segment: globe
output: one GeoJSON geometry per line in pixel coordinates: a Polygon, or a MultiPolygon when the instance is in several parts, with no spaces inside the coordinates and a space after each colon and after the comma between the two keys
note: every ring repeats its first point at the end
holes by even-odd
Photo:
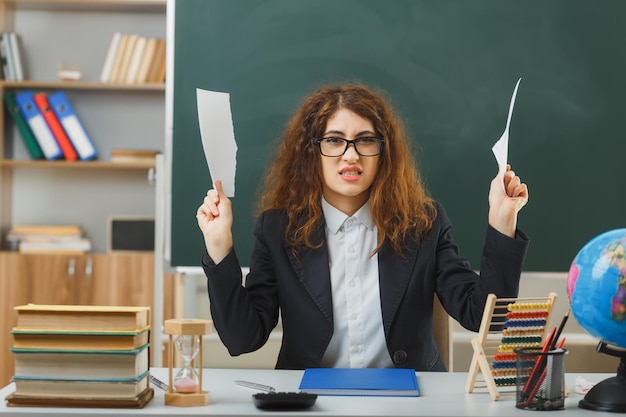
{"type": "Polygon", "coordinates": [[[601,234],[592,239],[580,250],[570,266],[567,283],[567,291],[572,313],[580,325],[590,334],[608,343],[619,347],[626,348],[626,229],[616,229],[601,234]]]}
{"type": "Polygon", "coordinates": [[[626,412],[626,351],[626,229],[615,229],[601,234],[590,240],[578,253],[570,266],[567,282],[567,290],[571,311],[577,321],[591,335],[601,339],[597,351],[621,358],[617,371],[617,376],[609,378],[595,385],[579,403],[579,407],[597,411],[626,412]]]}

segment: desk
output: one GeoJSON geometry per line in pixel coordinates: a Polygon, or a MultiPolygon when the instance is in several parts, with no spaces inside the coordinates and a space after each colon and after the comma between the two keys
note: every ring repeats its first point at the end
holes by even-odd
{"type": "MultiPolygon", "coordinates": [[[[582,396],[573,392],[576,374],[567,374],[566,380],[572,392],[566,403],[566,411],[550,411],[534,412],[515,408],[515,395],[502,395],[499,401],[492,401],[487,391],[482,389],[471,394],[464,393],[467,373],[439,373],[417,372],[422,397],[349,397],[319,396],[314,407],[308,411],[274,413],[258,410],[253,406],[251,395],[256,391],[235,385],[233,381],[240,379],[271,385],[280,391],[297,391],[303,371],[281,370],[207,369],[203,372],[203,385],[211,394],[211,404],[203,407],[178,407],[164,406],[164,391],[155,387],[155,397],[142,409],[106,409],[7,407],[4,398],[15,390],[11,383],[0,391],[1,398],[0,415],[7,415],[24,417],[55,416],[116,417],[149,415],[174,416],[249,416],[260,415],[267,416],[278,415],[283,417],[298,416],[459,416],[501,417],[541,415],[545,417],[572,416],[586,416],[615,415],[614,413],[594,412],[578,408],[578,402],[582,396]]],[[[615,375],[608,374],[584,374],[586,380],[597,382],[615,375]]],[[[151,373],[167,383],[167,368],[154,368],[151,373]]]]}

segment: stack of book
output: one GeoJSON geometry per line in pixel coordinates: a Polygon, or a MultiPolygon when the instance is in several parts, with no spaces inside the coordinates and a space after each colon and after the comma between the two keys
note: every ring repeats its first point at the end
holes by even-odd
{"type": "Polygon", "coordinates": [[[149,307],[75,306],[69,305],[29,305],[15,307],[18,316],[17,325],[12,331],[14,342],[11,350],[15,357],[15,373],[12,379],[16,387],[15,392],[6,397],[8,406],[60,406],[141,408],[155,395],[149,383],[149,328],[150,312],[149,307]]]}
{"type": "Polygon", "coordinates": [[[84,233],[81,227],[77,225],[13,225],[7,235],[7,240],[11,248],[23,253],[46,253],[83,254],[90,251],[92,246],[90,239],[84,237],[84,233]]]}
{"type": "Polygon", "coordinates": [[[125,34],[115,31],[109,45],[99,80],[104,83],[133,84],[158,83],[165,83],[165,59],[166,51],[164,38],[145,37],[137,34],[125,34]]]}
{"type": "Polygon", "coordinates": [[[32,159],[44,159],[51,160],[64,159],[68,161],[83,160],[91,160],[97,158],[97,152],[91,138],[78,117],[69,99],[63,91],[59,91],[49,94],[42,92],[35,93],[29,89],[18,93],[8,91],[4,93],[3,98],[7,109],[22,137],[32,159]]]}

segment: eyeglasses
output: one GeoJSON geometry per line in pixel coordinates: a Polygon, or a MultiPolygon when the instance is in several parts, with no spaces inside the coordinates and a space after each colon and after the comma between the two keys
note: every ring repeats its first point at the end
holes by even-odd
{"type": "Polygon", "coordinates": [[[362,137],[352,140],[348,140],[343,138],[333,137],[327,138],[313,138],[313,142],[319,146],[321,154],[328,157],[339,157],[345,154],[350,144],[354,145],[356,152],[361,156],[376,156],[380,154],[385,140],[381,137],[362,137]]]}

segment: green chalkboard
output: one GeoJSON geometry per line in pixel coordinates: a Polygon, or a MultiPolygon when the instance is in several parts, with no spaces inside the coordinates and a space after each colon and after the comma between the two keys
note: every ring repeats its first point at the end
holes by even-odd
{"type": "Polygon", "coordinates": [[[196,108],[196,87],[230,93],[235,134],[238,144],[234,232],[236,249],[242,265],[247,265],[252,244],[253,214],[260,182],[281,129],[304,97],[316,88],[327,83],[362,82],[388,91],[414,139],[416,155],[432,195],[444,204],[454,224],[453,231],[463,254],[477,267],[487,221],[489,182],[498,170],[491,148],[504,130],[511,96],[517,79],[522,78],[511,123],[509,161],[530,188],[530,200],[519,216],[519,226],[532,238],[525,267],[527,271],[567,271],[574,256],[586,241],[605,230],[626,226],[626,140],[624,133],[626,81],[626,1],[619,0],[240,0],[180,0],[175,3],[171,209],[171,265],[176,266],[199,266],[204,244],[194,214],[211,182],[203,155],[196,108]]]}

